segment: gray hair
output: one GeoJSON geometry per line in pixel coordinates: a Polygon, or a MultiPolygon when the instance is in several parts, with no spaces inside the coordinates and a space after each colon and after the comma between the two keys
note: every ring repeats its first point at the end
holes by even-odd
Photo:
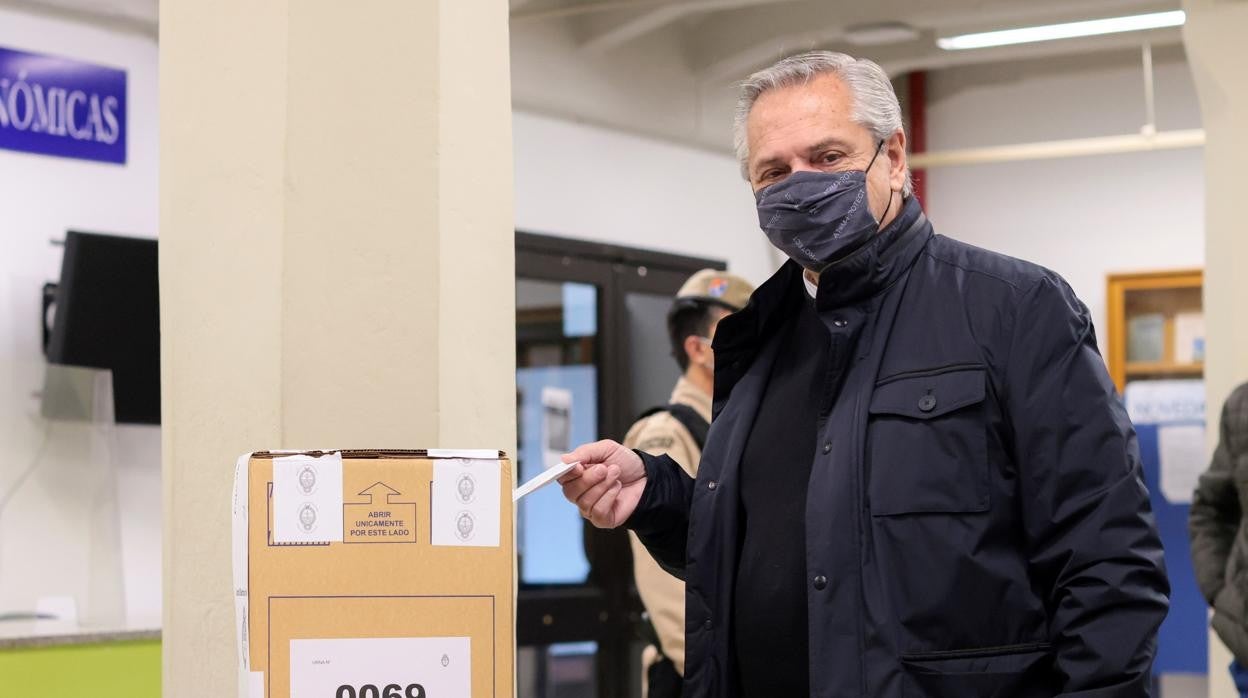
{"type": "MultiPolygon", "coordinates": [[[[876,140],[886,140],[899,130],[904,130],[900,106],[891,82],[884,70],[872,61],[830,51],[812,51],[782,59],[771,66],[755,73],[740,84],[734,123],[734,145],[743,178],[749,180],[748,169],[749,149],[746,131],[746,123],[751,109],[762,94],[775,89],[807,83],[818,75],[831,74],[840,78],[849,87],[853,103],[851,119],[869,130],[876,140]]],[[[908,171],[902,194],[909,196],[912,192],[911,178],[908,171]]]]}

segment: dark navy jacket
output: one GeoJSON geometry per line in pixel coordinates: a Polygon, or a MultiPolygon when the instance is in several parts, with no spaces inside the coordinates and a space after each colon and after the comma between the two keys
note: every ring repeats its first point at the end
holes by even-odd
{"type": "MultiPolygon", "coordinates": [[[[830,415],[821,425],[805,502],[810,694],[821,698],[862,697],[1004,698],[1147,697],[1158,628],[1167,611],[1169,589],[1134,432],[1098,352],[1088,311],[1061,278],[1045,269],[935,235],[913,198],[890,228],[823,274],[816,306],[831,335],[832,368],[841,386],[830,415]]],[[[739,538],[739,462],[773,362],[777,361],[777,330],[805,298],[800,267],[790,261],[757,291],[746,309],[721,321],[716,334],[715,418],[695,482],[666,457],[644,456],[648,481],[637,510],[628,522],[662,566],[687,581],[687,695],[696,698],[774,698],[738,695],[732,645],[732,607],[739,538]]]]}

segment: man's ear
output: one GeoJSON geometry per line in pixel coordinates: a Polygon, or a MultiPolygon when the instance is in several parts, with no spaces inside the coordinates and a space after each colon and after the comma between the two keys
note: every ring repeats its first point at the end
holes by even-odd
{"type": "Polygon", "coordinates": [[[683,346],[685,352],[691,363],[698,363],[695,359],[701,355],[700,352],[704,350],[705,346],[701,340],[696,336],[691,334],[685,337],[683,346]]]}
{"type": "Polygon", "coordinates": [[[907,142],[903,129],[898,129],[887,141],[886,146],[890,164],[890,170],[889,174],[890,188],[894,191],[903,191],[905,182],[908,163],[906,148],[907,142]]]}

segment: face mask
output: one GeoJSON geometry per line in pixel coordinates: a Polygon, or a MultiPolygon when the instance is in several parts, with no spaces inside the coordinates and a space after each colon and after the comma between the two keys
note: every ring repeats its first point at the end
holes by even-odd
{"type": "Polygon", "coordinates": [[[832,263],[863,244],[879,230],[879,224],[869,209],[866,182],[867,173],[882,150],[882,139],[866,169],[841,172],[796,172],[782,181],[760,190],[756,195],[760,226],[772,244],[802,266],[814,272],[820,272],[832,263]]]}

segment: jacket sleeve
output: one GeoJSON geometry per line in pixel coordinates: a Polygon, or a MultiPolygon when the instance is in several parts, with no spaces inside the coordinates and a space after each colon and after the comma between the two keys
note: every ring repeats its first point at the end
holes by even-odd
{"type": "Polygon", "coordinates": [[[1046,276],[1019,297],[1005,377],[1004,398],[1019,477],[1025,543],[1033,582],[1046,596],[1055,669],[1062,681],[1062,697],[1108,698],[1147,695],[1158,629],[1167,612],[1169,588],[1161,545],[1143,478],[1135,432],[1100,357],[1088,311],[1061,279],[1046,276]]]}
{"type": "MultiPolygon", "coordinates": [[[[635,534],[630,536],[630,544],[633,554],[634,577],[638,591],[658,638],[663,655],[670,659],[680,674],[684,675],[685,637],[684,617],[685,599],[683,583],[659,565],[635,534]]],[[[696,444],[676,419],[667,413],[659,413],[639,422],[627,435],[623,445],[655,456],[667,455],[686,472],[695,473],[701,454],[694,450],[696,444]]]]}
{"type": "Polygon", "coordinates": [[[670,456],[654,456],[642,451],[636,451],[644,463],[647,481],[637,508],[625,523],[625,527],[635,532],[658,564],[671,574],[683,580],[684,575],[689,517],[694,481],[670,456]]]}
{"type": "Polygon", "coordinates": [[[1209,469],[1201,476],[1194,494],[1189,516],[1189,531],[1193,561],[1198,584],[1206,600],[1212,604],[1224,584],[1226,565],[1242,516],[1233,471],[1236,454],[1232,453],[1232,443],[1229,432],[1232,418],[1232,402],[1248,394],[1241,389],[1224,405],[1220,425],[1220,438],[1209,469]]]}

